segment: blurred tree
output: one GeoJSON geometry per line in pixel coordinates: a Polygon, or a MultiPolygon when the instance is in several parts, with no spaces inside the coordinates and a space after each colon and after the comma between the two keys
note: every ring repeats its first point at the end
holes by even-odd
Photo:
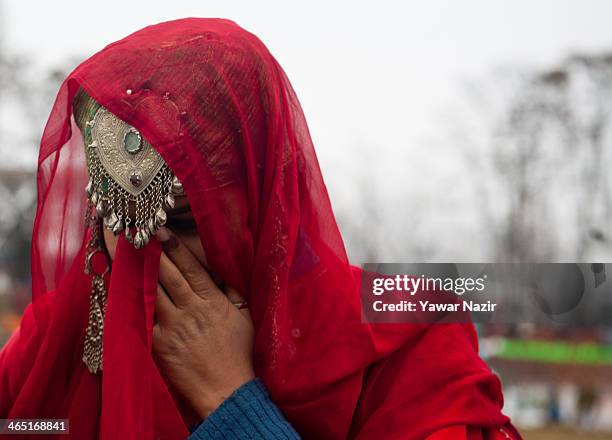
{"type": "Polygon", "coordinates": [[[347,169],[341,171],[344,178],[343,183],[349,190],[343,197],[339,197],[334,207],[334,212],[344,239],[350,261],[356,264],[381,262],[418,261],[431,261],[436,246],[431,241],[432,233],[420,233],[422,229],[431,231],[424,223],[420,214],[424,206],[430,208],[433,204],[422,190],[410,185],[398,188],[386,185],[390,170],[387,162],[398,158],[385,156],[375,142],[355,141],[351,151],[357,159],[345,165],[347,169]]]}
{"type": "Polygon", "coordinates": [[[609,258],[612,252],[608,238],[612,232],[612,206],[611,191],[612,181],[604,170],[612,157],[612,149],[605,147],[611,143],[612,77],[612,54],[578,55],[568,58],[557,67],[544,72],[533,71],[525,72],[510,71],[495,72],[488,81],[468,84],[469,103],[471,119],[462,129],[468,131],[457,138],[457,142],[462,143],[475,188],[474,194],[480,202],[483,229],[491,238],[491,256],[498,261],[578,261],[609,258]]]}
{"type": "MultiPolygon", "coordinates": [[[[0,155],[2,159],[0,166],[0,272],[8,273],[12,282],[9,288],[23,292],[30,289],[20,289],[19,286],[28,285],[30,274],[30,249],[31,233],[36,201],[36,186],[35,173],[38,144],[50,108],[60,83],[67,74],[69,69],[78,62],[77,58],[68,59],[61,67],[47,67],[38,65],[26,56],[9,52],[4,42],[3,26],[0,26],[0,155]]],[[[26,301],[22,298],[14,298],[11,292],[5,292],[21,307],[26,301]]],[[[0,25],[4,18],[0,5],[0,25]]]]}

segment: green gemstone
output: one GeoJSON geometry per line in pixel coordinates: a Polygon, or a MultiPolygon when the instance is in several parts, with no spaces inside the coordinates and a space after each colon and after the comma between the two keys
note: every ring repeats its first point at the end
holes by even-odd
{"type": "Polygon", "coordinates": [[[84,137],[87,143],[91,143],[91,128],[87,123],[84,128],[84,137]]]}
{"type": "Polygon", "coordinates": [[[130,130],[126,134],[123,140],[123,146],[126,151],[131,154],[136,154],[141,150],[142,142],[141,136],[137,132],[130,130]]]}
{"type": "Polygon", "coordinates": [[[104,194],[108,192],[109,186],[109,182],[108,178],[104,177],[103,177],[101,181],[101,186],[100,184],[101,192],[104,193],[104,194]]]}

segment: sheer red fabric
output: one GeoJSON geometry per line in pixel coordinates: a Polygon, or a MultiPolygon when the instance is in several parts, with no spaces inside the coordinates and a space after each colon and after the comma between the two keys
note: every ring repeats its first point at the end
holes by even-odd
{"type": "Polygon", "coordinates": [[[477,355],[475,330],[468,324],[407,325],[362,323],[358,289],[361,273],[349,265],[298,99],[281,67],[258,38],[229,20],[188,18],[147,27],[101,50],[78,66],[62,84],[41,141],[38,177],[38,206],[32,244],[33,306],[26,312],[22,325],[0,355],[0,418],[69,418],[72,438],[175,439],[187,437],[190,413],[164,381],[151,357],[151,328],[160,249],[155,242],[138,251],[121,239],[107,284],[109,293],[104,340],[104,373],[90,375],[81,360],[91,279],[83,274],[85,234],[84,228],[86,169],[81,135],[71,119],[73,94],[81,87],[111,112],[137,128],[159,152],[184,185],[212,272],[248,297],[256,332],[254,355],[256,371],[289,421],[306,438],[393,438],[422,439],[449,425],[496,427],[509,422],[500,410],[502,403],[500,382],[477,355]]]}

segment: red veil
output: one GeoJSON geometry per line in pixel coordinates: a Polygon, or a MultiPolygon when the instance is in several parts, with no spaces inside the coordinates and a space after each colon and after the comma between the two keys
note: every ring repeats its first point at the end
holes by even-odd
{"type": "Polygon", "coordinates": [[[291,424],[306,438],[424,438],[444,427],[454,425],[493,427],[509,422],[501,413],[502,397],[499,381],[477,355],[475,331],[471,325],[455,324],[422,325],[362,324],[358,290],[360,272],[349,265],[300,105],[283,70],[257,37],[228,20],[191,18],[152,25],[110,45],[80,64],[62,84],[42,137],[38,173],[38,206],[32,244],[33,305],[26,311],[22,324],[0,355],[0,418],[69,418],[71,436],[79,438],[130,439],[179,439],[188,436],[189,413],[162,379],[151,356],[151,326],[160,249],[155,242],[138,251],[121,239],[108,283],[109,296],[104,338],[104,373],[91,375],[81,360],[91,278],[83,274],[86,166],[81,136],[71,119],[73,98],[79,87],[116,115],[137,128],[159,152],[184,185],[212,271],[249,298],[256,334],[254,354],[256,371],[291,424]]]}

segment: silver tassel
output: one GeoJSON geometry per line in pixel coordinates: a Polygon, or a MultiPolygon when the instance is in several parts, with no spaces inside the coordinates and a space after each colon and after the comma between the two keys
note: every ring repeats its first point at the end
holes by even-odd
{"type": "Polygon", "coordinates": [[[135,234],[133,239],[133,243],[136,249],[141,249],[143,246],[143,241],[141,233],[141,230],[137,230],[135,234]]]}
{"type": "Polygon", "coordinates": [[[104,281],[104,277],[110,270],[110,261],[101,246],[100,239],[100,229],[101,225],[97,217],[96,207],[90,202],[87,212],[87,227],[91,229],[91,236],[88,243],[85,264],[85,273],[92,276],[91,290],[90,294],[88,324],[86,330],[83,355],[82,359],[90,372],[96,374],[102,370],[102,364],[103,356],[102,352],[103,340],[104,319],[106,310],[107,294],[104,281]],[[105,256],[105,266],[103,272],[97,272],[92,266],[92,259],[98,252],[105,256]]]}
{"type": "Polygon", "coordinates": [[[106,299],[107,295],[104,283],[103,277],[99,275],[94,275],[92,281],[92,289],[90,294],[89,317],[84,348],[83,360],[89,371],[94,374],[98,373],[102,370],[103,348],[103,337],[104,319],[106,308],[106,299]]]}

